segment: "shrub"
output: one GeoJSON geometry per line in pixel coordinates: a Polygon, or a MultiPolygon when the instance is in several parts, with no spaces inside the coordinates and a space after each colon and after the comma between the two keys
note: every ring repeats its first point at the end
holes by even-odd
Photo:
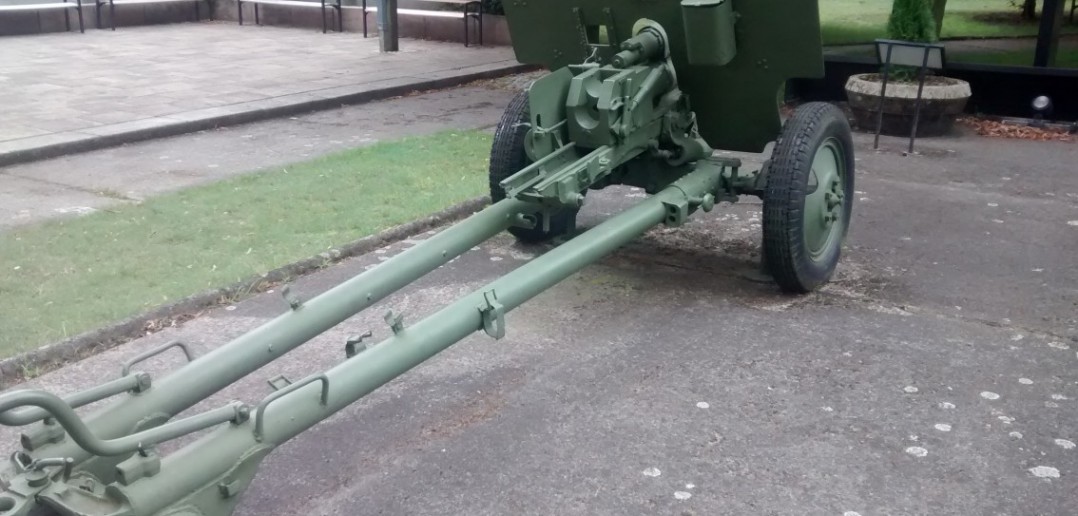
{"type": "Polygon", "coordinates": [[[888,34],[891,39],[929,43],[937,41],[935,23],[929,0],[894,0],[891,14],[888,23],[888,34]]]}
{"type": "MultiPolygon", "coordinates": [[[[934,17],[932,13],[930,0],[894,0],[891,14],[888,23],[888,35],[890,39],[923,43],[930,43],[938,41],[934,17]]],[[[910,81],[918,76],[918,68],[902,66],[893,66],[891,72],[893,79],[897,81],[910,81]]]]}

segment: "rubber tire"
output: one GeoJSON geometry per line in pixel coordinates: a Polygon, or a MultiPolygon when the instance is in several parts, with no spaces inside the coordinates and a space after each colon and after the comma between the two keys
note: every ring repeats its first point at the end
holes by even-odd
{"type": "MultiPolygon", "coordinates": [[[[490,195],[493,202],[497,202],[507,197],[499,183],[532,163],[525,151],[524,144],[530,120],[528,96],[527,91],[521,91],[513,97],[498,123],[494,136],[490,155],[489,178],[490,195]]],[[[567,209],[552,214],[548,231],[544,231],[541,224],[534,228],[511,227],[507,230],[521,241],[531,243],[543,242],[555,237],[574,232],[578,208],[567,209]]],[[[540,215],[537,211],[535,219],[541,221],[540,215]]]]}
{"type": "Polygon", "coordinates": [[[852,211],[854,188],[854,153],[850,126],[844,112],[829,103],[815,102],[801,105],[784,124],[772,153],[763,198],[763,225],[764,261],[768,271],[783,291],[794,293],[806,293],[816,289],[830,279],[841,256],[842,244],[848,231],[852,211]],[[835,244],[816,260],[811,257],[804,240],[804,206],[811,173],[811,167],[817,151],[831,137],[841,145],[840,154],[845,161],[844,200],[841,216],[842,232],[835,244]]]}

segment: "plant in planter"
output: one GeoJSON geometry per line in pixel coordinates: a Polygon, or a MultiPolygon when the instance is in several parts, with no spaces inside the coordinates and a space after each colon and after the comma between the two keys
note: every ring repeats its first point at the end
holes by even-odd
{"type": "MultiPolygon", "coordinates": [[[[961,80],[934,75],[925,77],[916,136],[929,136],[945,134],[951,129],[956,116],[962,112],[971,94],[969,84],[961,80]]],[[[891,66],[884,100],[882,104],[883,118],[882,133],[895,135],[907,135],[911,134],[919,85],[919,69],[906,66],[891,66]]],[[[936,23],[929,0],[895,0],[888,25],[889,39],[918,43],[933,43],[937,41],[936,23]]],[[[875,130],[880,106],[880,93],[883,89],[883,75],[879,73],[854,75],[847,81],[846,90],[855,125],[862,129],[875,130]]]]}

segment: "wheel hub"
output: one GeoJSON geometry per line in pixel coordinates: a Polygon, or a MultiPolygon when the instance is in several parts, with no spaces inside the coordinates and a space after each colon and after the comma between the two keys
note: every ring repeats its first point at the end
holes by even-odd
{"type": "Polygon", "coordinates": [[[839,143],[833,139],[828,139],[818,148],[813,160],[805,200],[804,235],[806,247],[813,259],[821,258],[841,240],[842,226],[841,220],[845,201],[844,180],[845,172],[839,143]]]}

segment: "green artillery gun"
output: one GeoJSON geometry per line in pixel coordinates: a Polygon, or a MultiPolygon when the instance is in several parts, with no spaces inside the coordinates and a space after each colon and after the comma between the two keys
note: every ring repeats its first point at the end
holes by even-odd
{"type": "Polygon", "coordinates": [[[263,458],[278,446],[469,335],[482,330],[495,339],[505,336],[505,313],[660,224],[679,226],[693,213],[748,194],[763,198],[764,265],[784,291],[806,292],[827,281],[835,268],[850,219],[854,168],[850,130],[842,112],[826,104],[804,104],[781,125],[776,96],[786,78],[822,75],[822,58],[816,0],[506,0],[505,5],[518,59],[554,70],[512,101],[496,130],[490,162],[492,205],[367,272],[305,302],[286,292],[288,308],[281,316],[159,379],[135,368],[150,356],[175,348],[191,354],[176,342],[132,358],[116,380],[63,398],[35,389],[0,394],[0,424],[28,425],[18,449],[0,469],[0,516],[48,512],[72,516],[224,516],[232,513],[263,458]],[[652,196],[411,326],[390,312],[386,317],[393,334],[375,346],[351,339],[341,364],[297,382],[273,381],[274,392],[252,407],[239,402],[176,420],[182,412],[502,231],[529,242],[570,235],[588,191],[616,184],[638,186],[652,196]],[[740,160],[713,157],[712,147],[758,153],[774,140],[774,147],[761,170],[743,171],[740,160]],[[166,456],[157,444],[208,429],[208,433],[166,456]],[[121,399],[83,418],[73,409],[116,395],[121,399]]]}

